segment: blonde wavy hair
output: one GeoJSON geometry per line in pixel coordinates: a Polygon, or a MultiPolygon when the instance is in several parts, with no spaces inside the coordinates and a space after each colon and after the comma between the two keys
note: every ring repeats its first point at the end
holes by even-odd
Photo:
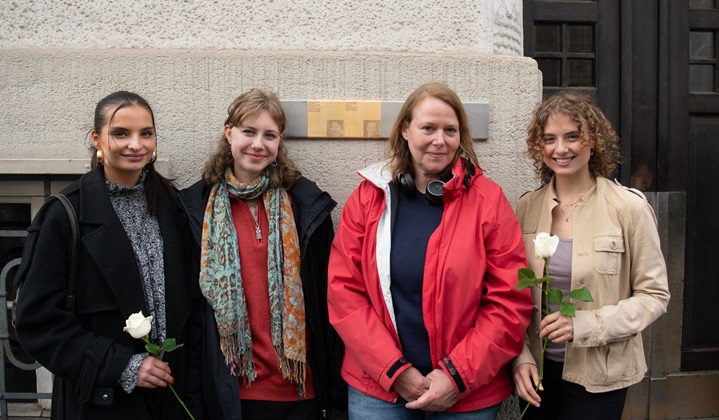
{"type": "MultiPolygon", "coordinates": [[[[287,128],[287,119],[280,101],[276,94],[258,89],[253,89],[242,94],[233,101],[228,108],[228,116],[224,124],[232,127],[241,125],[246,119],[267,110],[277,125],[282,136],[287,128]]],[[[270,185],[274,188],[279,187],[290,188],[302,175],[290,158],[284,145],[283,138],[279,144],[276,162],[268,166],[264,171],[271,181],[270,185]]],[[[204,184],[213,185],[219,182],[223,177],[226,169],[232,165],[233,160],[229,143],[223,131],[218,139],[216,151],[208,158],[205,164],[202,177],[204,184]]]]}
{"type": "Polygon", "coordinates": [[[601,110],[587,96],[568,91],[564,91],[556,94],[543,101],[534,109],[532,118],[527,130],[527,149],[526,153],[532,161],[536,172],[543,183],[548,183],[554,173],[543,161],[542,144],[544,136],[544,129],[549,118],[556,114],[563,114],[571,118],[583,137],[588,132],[589,141],[593,143],[594,147],[588,164],[590,172],[593,176],[608,177],[621,161],[621,149],[620,140],[610,122],[601,110]]]}

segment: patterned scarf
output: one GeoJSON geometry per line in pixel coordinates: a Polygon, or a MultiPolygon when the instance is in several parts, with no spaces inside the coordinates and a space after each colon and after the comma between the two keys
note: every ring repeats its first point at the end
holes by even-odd
{"type": "Polygon", "coordinates": [[[213,186],[205,209],[202,238],[200,285],[203,294],[213,308],[220,338],[221,349],[233,376],[241,376],[248,386],[256,377],[252,355],[252,342],[245,295],[241,277],[237,234],[233,223],[229,195],[251,200],[261,196],[269,223],[268,246],[268,278],[271,319],[271,338],[278,360],[282,377],[296,384],[299,397],[304,399],[306,370],[305,317],[304,301],[300,272],[300,257],[298,236],[288,195],[284,188],[269,188],[270,180],[263,174],[248,185],[236,179],[228,167],[222,181],[213,186]]]}

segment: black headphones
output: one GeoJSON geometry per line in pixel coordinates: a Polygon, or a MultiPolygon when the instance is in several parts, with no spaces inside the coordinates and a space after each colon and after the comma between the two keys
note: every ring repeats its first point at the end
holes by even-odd
{"type": "MultiPolygon", "coordinates": [[[[442,203],[442,198],[444,183],[453,177],[451,172],[442,178],[430,181],[427,186],[425,196],[428,202],[434,204],[438,204],[442,203]]],[[[413,196],[417,190],[416,185],[411,174],[407,172],[398,174],[397,178],[401,188],[407,196],[413,196]]],[[[468,188],[471,180],[474,174],[474,167],[470,165],[470,170],[467,172],[463,181],[464,185],[468,188]]]]}
{"type": "MultiPolygon", "coordinates": [[[[437,179],[429,182],[426,188],[425,196],[428,202],[434,204],[438,204],[442,203],[442,199],[443,187],[446,181],[437,179]]],[[[416,185],[411,174],[409,173],[402,173],[398,175],[398,180],[402,189],[407,196],[413,196],[417,190],[416,185]]]]}

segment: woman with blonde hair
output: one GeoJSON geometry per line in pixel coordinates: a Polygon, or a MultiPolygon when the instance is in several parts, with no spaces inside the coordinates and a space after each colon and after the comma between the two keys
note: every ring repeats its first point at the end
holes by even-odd
{"type": "Polygon", "coordinates": [[[341,407],[345,391],[338,372],[342,351],[341,343],[328,321],[326,299],[326,269],[333,232],[331,212],[336,203],[312,182],[302,176],[288,156],[283,139],[287,123],[280,101],[274,94],[254,89],[241,95],[232,102],[216,150],[207,161],[201,181],[180,193],[187,208],[201,257],[200,286],[206,302],[203,313],[205,380],[203,385],[208,419],[314,419],[328,417],[332,406],[341,407]]]}

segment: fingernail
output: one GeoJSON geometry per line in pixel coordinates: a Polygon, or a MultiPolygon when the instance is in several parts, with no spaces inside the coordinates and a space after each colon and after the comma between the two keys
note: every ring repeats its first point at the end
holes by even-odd
{"type": "Polygon", "coordinates": [[[173,378],[172,377],[170,383],[173,384],[175,383],[175,379],[173,378]]]}

